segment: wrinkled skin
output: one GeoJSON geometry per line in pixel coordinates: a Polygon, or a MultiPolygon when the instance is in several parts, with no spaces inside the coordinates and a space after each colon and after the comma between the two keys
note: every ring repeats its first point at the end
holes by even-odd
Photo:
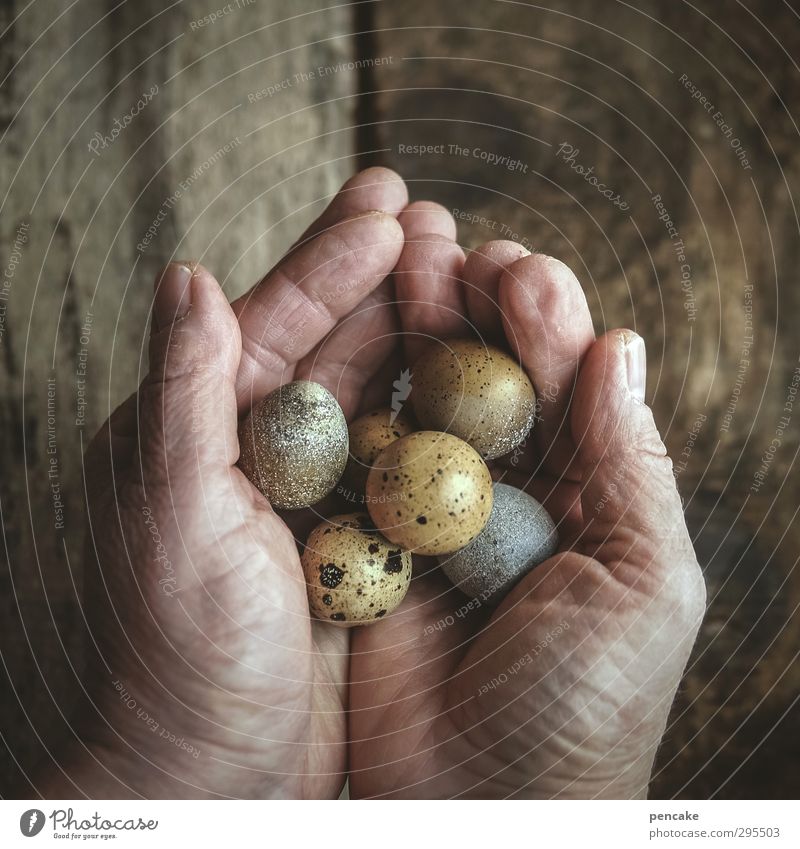
{"type": "Polygon", "coordinates": [[[644,795],[668,711],[704,611],[704,585],[686,530],[671,468],[644,398],[644,347],[634,333],[615,330],[596,340],[581,287],[566,266],[509,242],[491,242],[464,259],[450,214],[434,203],[409,203],[403,181],[385,169],[370,169],[352,178],[294,249],[246,295],[229,306],[213,276],[200,266],[170,265],[156,284],[148,378],[99,432],[86,457],[90,525],[86,609],[96,650],[87,677],[88,696],[75,727],[80,738],[61,753],[62,771],[45,770],[38,785],[45,796],[247,797],[336,798],[348,773],[351,796],[631,797],[644,795]],[[495,611],[467,602],[422,558],[401,609],[376,625],[347,631],[310,620],[296,543],[318,522],[324,506],[279,516],[237,469],[237,416],[282,382],[301,377],[319,381],[335,393],[348,418],[389,401],[392,380],[433,340],[476,332],[517,352],[542,401],[539,422],[523,450],[497,464],[494,474],[542,499],[560,526],[560,552],[528,575],[495,611]]]}

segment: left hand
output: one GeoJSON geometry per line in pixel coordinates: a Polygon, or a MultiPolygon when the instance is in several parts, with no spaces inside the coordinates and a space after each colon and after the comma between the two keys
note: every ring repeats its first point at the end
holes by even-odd
{"type": "MultiPolygon", "coordinates": [[[[46,796],[243,797],[335,798],[341,792],[346,770],[345,702],[349,633],[311,622],[295,539],[288,527],[238,469],[237,416],[283,382],[306,375],[315,361],[315,347],[352,309],[370,297],[395,265],[402,247],[402,231],[395,217],[408,200],[403,183],[391,172],[374,168],[350,180],[303,240],[249,293],[230,306],[214,277],[199,265],[170,264],[156,284],[150,347],[150,372],[137,393],[113,414],[92,443],[86,456],[89,532],[86,605],[95,653],[88,674],[88,698],[62,774],[50,772],[41,791],[46,796]]],[[[336,354],[336,331],[323,382],[335,389],[347,415],[353,414],[370,361],[336,354]]]]}

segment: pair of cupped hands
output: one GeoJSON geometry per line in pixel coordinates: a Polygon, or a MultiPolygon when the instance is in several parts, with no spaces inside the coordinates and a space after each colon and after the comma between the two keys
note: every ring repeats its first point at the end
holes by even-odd
{"type": "Polygon", "coordinates": [[[407,188],[394,172],[373,167],[354,176],[288,254],[246,294],[230,305],[211,272],[196,263],[171,263],[156,281],[150,343],[150,372],[137,391],[102,427],[87,452],[88,532],[85,603],[91,655],[74,735],[37,782],[45,797],[338,797],[347,778],[351,797],[643,797],[673,698],[704,611],[705,592],[667,455],[645,400],[645,347],[639,335],[616,329],[597,339],[580,283],[564,264],[506,241],[492,241],[464,257],[452,215],[434,202],[408,202],[407,188]],[[336,396],[348,419],[390,401],[393,380],[431,341],[476,334],[515,352],[538,392],[538,420],[528,442],[495,472],[543,502],[559,526],[560,551],[526,576],[496,609],[468,602],[430,562],[420,561],[402,607],[376,625],[346,631],[310,618],[295,534],[320,522],[320,515],[277,514],[238,469],[237,421],[260,397],[293,378],[318,380],[336,396]]]}

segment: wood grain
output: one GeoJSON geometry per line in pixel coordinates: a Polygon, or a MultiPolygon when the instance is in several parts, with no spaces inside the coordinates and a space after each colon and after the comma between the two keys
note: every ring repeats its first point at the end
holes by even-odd
{"type": "Polygon", "coordinates": [[[793,59],[800,45],[796,13],[788,4],[766,2],[629,3],[586,0],[482,3],[442,0],[436,3],[373,4],[368,28],[374,55],[393,55],[393,64],[374,68],[366,96],[375,121],[373,147],[386,149],[380,158],[410,181],[413,195],[436,199],[462,217],[459,239],[469,248],[495,238],[512,238],[568,262],[583,283],[599,332],[614,326],[632,326],[647,338],[649,358],[648,394],[676,465],[687,516],[708,578],[710,609],[662,748],[652,793],[657,797],[796,795],[795,753],[784,741],[800,737],[800,712],[792,709],[800,683],[797,663],[800,529],[796,517],[800,486],[794,474],[800,407],[789,411],[790,424],[781,426],[800,354],[793,323],[798,313],[798,220],[793,198],[798,186],[797,104],[800,81],[793,59]],[[436,151],[419,155],[419,146],[433,145],[436,151]],[[592,177],[613,191],[602,195],[592,177]],[[678,229],[671,237],[663,213],[678,229]],[[684,284],[681,265],[691,268],[684,284]]]}
{"type": "Polygon", "coordinates": [[[136,387],[146,363],[147,324],[155,273],[169,258],[197,258],[215,271],[232,298],[248,287],[278,258],[354,168],[350,125],[357,76],[352,70],[311,76],[316,67],[335,68],[352,57],[348,10],[313,2],[241,2],[217,20],[197,23],[212,10],[209,3],[190,0],[169,7],[155,0],[82,2],[68,6],[49,2],[1,4],[2,59],[0,95],[1,240],[5,282],[2,298],[0,405],[3,471],[0,492],[6,566],[0,575],[0,630],[6,684],[0,704],[0,726],[8,735],[0,759],[0,785],[6,793],[25,792],[22,778],[47,746],[63,733],[61,711],[68,712],[76,693],[82,650],[78,594],[81,586],[82,510],[81,449],[110,411],[136,387]]]}
{"type": "Polygon", "coordinates": [[[710,609],[659,758],[653,796],[796,796],[798,665],[798,484],[794,469],[800,408],[781,425],[800,354],[793,322],[798,310],[797,127],[792,105],[799,102],[797,17],[788,4],[759,0],[664,4],[549,0],[541,4],[468,0],[363,4],[351,9],[318,0],[243,3],[211,23],[208,3],[80,1],[72,6],[46,1],[0,3],[0,233],[3,273],[0,282],[2,469],[0,492],[5,567],[0,573],[0,640],[5,678],[0,706],[0,785],[5,795],[29,792],[23,778],[62,731],[81,661],[82,446],[109,411],[136,386],[142,370],[153,276],[169,257],[198,258],[215,271],[233,298],[269,266],[356,164],[380,161],[402,172],[416,197],[433,197],[460,214],[460,240],[469,247],[494,238],[513,238],[569,262],[584,284],[598,329],[629,324],[646,336],[649,348],[649,396],[679,471],[679,483],[710,589],[710,609]],[[619,201],[606,198],[571,165],[588,167],[619,201]],[[674,247],[684,243],[691,283],[684,288],[674,247]],[[355,55],[377,61],[359,72],[336,69],[355,55]],[[446,153],[413,155],[400,146],[443,145],[446,153]],[[94,152],[88,146],[97,133],[112,140],[94,152]],[[675,222],[679,239],[671,239],[660,211],[675,222]],[[116,119],[127,126],[112,139],[116,119]]]}

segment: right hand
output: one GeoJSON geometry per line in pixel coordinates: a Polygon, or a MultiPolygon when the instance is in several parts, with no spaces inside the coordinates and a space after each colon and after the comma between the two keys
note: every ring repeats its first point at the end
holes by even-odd
{"type": "Polygon", "coordinates": [[[645,353],[642,339],[629,331],[612,331],[596,341],[585,297],[574,275],[561,263],[508,242],[492,242],[462,261],[449,216],[440,215],[438,230],[407,242],[397,275],[400,316],[405,332],[438,338],[467,333],[472,327],[518,354],[542,401],[541,415],[527,449],[507,466],[505,481],[528,490],[545,504],[559,525],[560,551],[524,578],[496,610],[465,611],[466,599],[434,568],[416,577],[402,606],[384,622],[354,633],[351,664],[350,787],[352,797],[644,797],[655,753],[704,611],[705,586],[685,524],[670,462],[645,400],[645,353]]]}

